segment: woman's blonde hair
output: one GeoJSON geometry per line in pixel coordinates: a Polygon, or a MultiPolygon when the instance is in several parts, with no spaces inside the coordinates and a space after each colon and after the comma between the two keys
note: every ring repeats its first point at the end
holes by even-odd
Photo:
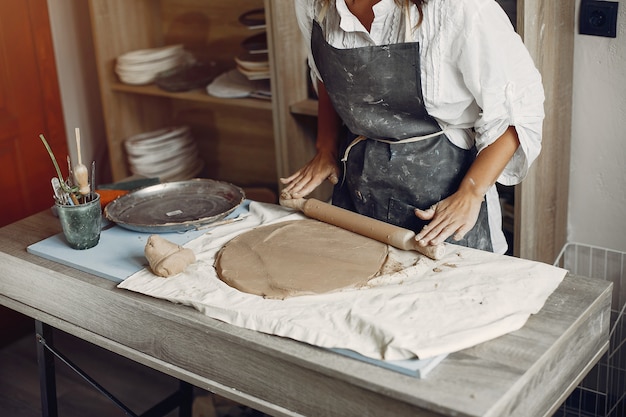
{"type": "MultiPolygon", "coordinates": [[[[426,4],[427,0],[393,0],[400,6],[403,2],[410,3],[408,2],[413,3],[418,10],[419,14],[418,26],[421,24],[423,17],[422,9],[424,4],[426,4]]],[[[327,5],[332,0],[321,0],[322,4],[327,5]]]]}

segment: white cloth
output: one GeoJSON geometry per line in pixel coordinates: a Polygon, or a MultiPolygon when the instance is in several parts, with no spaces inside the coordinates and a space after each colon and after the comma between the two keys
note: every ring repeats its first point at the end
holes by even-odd
{"type": "Polygon", "coordinates": [[[214,265],[216,254],[225,243],[239,234],[263,224],[305,218],[279,206],[252,202],[249,216],[242,221],[217,227],[184,246],[194,251],[197,261],[180,274],[169,278],[161,278],[146,270],[139,271],[118,285],[122,288],[193,307],[210,317],[245,328],[290,338],[326,348],[346,348],[375,359],[397,360],[418,357],[423,359],[467,348],[523,327],[530,314],[537,313],[565,275],[566,271],[549,265],[448,244],[448,254],[437,262],[414,252],[390,249],[390,263],[403,266],[401,270],[371,279],[367,288],[346,290],[327,294],[295,297],[282,300],[268,299],[238,291],[219,280],[214,265]]]}
{"type": "MultiPolygon", "coordinates": [[[[421,25],[417,26],[419,15],[415,7],[410,7],[413,40],[420,43],[422,88],[426,110],[446,129],[446,134],[454,144],[467,150],[475,143],[479,152],[499,138],[510,125],[515,126],[521,145],[498,179],[501,184],[512,185],[519,183],[527,174],[530,166],[540,153],[541,147],[544,93],[540,75],[520,37],[516,34],[507,16],[495,0],[429,0],[423,9],[424,17],[421,25]]],[[[330,0],[331,4],[322,23],[327,42],[340,49],[404,42],[405,36],[404,20],[402,13],[404,1],[382,0],[374,6],[374,20],[369,33],[349,10],[344,0],[330,0]]],[[[318,16],[321,6],[319,0],[295,0],[297,19],[305,39],[314,86],[320,77],[310,51],[312,20],[318,16]]],[[[501,212],[497,191],[494,185],[486,194],[494,252],[505,253],[507,245],[502,231],[501,212]]]]}

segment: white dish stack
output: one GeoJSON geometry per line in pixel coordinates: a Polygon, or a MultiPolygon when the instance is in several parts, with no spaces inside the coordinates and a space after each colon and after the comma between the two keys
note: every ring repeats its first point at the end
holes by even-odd
{"type": "Polygon", "coordinates": [[[138,50],[129,52],[118,57],[116,61],[115,72],[123,83],[135,85],[142,85],[154,82],[160,73],[194,62],[191,54],[183,49],[183,45],[172,45],[166,47],[138,50]]]}
{"type": "Polygon", "coordinates": [[[188,126],[180,126],[161,129],[155,131],[138,134],[126,139],[124,143],[127,154],[131,172],[136,175],[148,177],[158,177],[162,182],[179,181],[195,178],[202,170],[204,163],[198,156],[197,144],[191,134],[188,126]]]}

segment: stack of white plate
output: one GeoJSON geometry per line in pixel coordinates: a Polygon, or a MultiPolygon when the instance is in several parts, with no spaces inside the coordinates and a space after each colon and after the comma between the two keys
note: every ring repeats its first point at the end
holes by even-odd
{"type": "Polygon", "coordinates": [[[250,80],[269,79],[270,77],[270,70],[268,54],[264,53],[256,54],[245,52],[234,58],[237,65],[237,69],[250,80]]]}
{"type": "Polygon", "coordinates": [[[183,45],[173,45],[159,48],[145,49],[129,52],[118,57],[116,61],[115,72],[123,83],[137,85],[147,84],[153,82],[157,77],[161,73],[189,63],[193,60],[191,54],[184,50],[183,45]]]}
{"type": "Polygon", "coordinates": [[[124,144],[127,152],[130,169],[133,174],[148,177],[157,177],[164,182],[186,180],[196,177],[201,171],[203,167],[203,162],[198,156],[197,144],[190,133],[188,126],[166,128],[136,135],[125,140],[124,144]]]}

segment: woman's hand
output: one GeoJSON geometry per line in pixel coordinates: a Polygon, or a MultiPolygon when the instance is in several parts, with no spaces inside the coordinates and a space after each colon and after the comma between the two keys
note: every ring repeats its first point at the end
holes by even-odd
{"type": "Polygon", "coordinates": [[[415,238],[421,246],[434,245],[442,243],[451,236],[457,241],[462,239],[468,231],[472,229],[477,221],[483,199],[482,195],[478,195],[468,190],[459,189],[458,191],[447,198],[437,203],[425,210],[415,209],[415,213],[417,217],[423,220],[430,221],[416,236],[415,238]]]}
{"type": "Polygon", "coordinates": [[[341,120],[335,110],[323,83],[318,81],[318,108],[316,148],[317,152],[314,158],[308,163],[289,177],[280,179],[281,183],[287,186],[281,191],[281,198],[285,199],[292,198],[302,198],[309,194],[327,179],[333,184],[338,183],[339,170],[337,158],[338,146],[338,135],[340,131],[341,120]]]}
{"type": "Polygon", "coordinates": [[[286,178],[280,178],[281,183],[287,186],[281,191],[281,198],[303,198],[309,194],[327,179],[334,185],[338,182],[339,169],[337,165],[336,155],[332,152],[323,152],[319,151],[316,155],[310,162],[290,176],[286,178]]]}
{"type": "Polygon", "coordinates": [[[482,201],[488,190],[495,182],[515,152],[520,142],[515,128],[511,125],[496,141],[481,151],[463,179],[459,188],[455,193],[426,210],[415,209],[416,216],[423,220],[430,221],[415,237],[421,246],[440,244],[451,236],[457,241],[463,238],[467,232],[473,228],[478,218],[482,201]]]}

